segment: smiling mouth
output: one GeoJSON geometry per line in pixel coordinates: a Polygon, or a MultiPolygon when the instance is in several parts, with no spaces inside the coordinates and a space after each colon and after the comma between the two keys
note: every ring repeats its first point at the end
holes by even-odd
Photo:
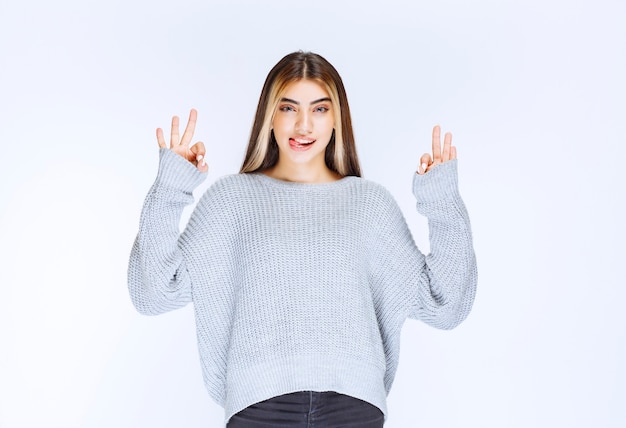
{"type": "Polygon", "coordinates": [[[292,149],[299,150],[307,149],[312,146],[315,142],[316,140],[307,139],[293,138],[289,138],[289,143],[292,148],[292,149]]]}

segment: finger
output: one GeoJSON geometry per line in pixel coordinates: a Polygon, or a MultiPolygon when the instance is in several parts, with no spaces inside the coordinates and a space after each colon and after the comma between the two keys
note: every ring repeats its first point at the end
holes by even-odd
{"type": "Polygon", "coordinates": [[[190,150],[193,154],[197,165],[200,170],[200,167],[206,165],[205,158],[206,150],[204,144],[201,142],[197,142],[197,143],[193,145],[190,149],[190,150]]]}
{"type": "Polygon", "coordinates": [[[190,150],[194,155],[196,161],[196,165],[198,169],[202,172],[206,172],[208,169],[208,165],[206,162],[205,156],[206,152],[204,144],[202,142],[198,142],[192,146],[190,150]]]}
{"type": "Polygon", "coordinates": [[[191,109],[188,121],[186,128],[182,137],[181,144],[188,146],[191,142],[195,129],[197,118],[197,112],[195,109],[191,109]]]}
{"type": "Polygon", "coordinates": [[[457,159],[457,150],[455,146],[451,146],[451,155],[450,159],[457,159]]]}
{"type": "Polygon", "coordinates": [[[441,126],[437,125],[433,128],[432,139],[432,145],[433,157],[435,162],[440,161],[441,157],[441,150],[440,131],[440,127],[441,126]]]}
{"type": "Polygon", "coordinates": [[[190,146],[190,151],[196,155],[199,155],[204,156],[206,152],[205,146],[203,142],[196,142],[191,148],[190,146]]]}
{"type": "Polygon", "coordinates": [[[171,132],[170,147],[172,148],[178,145],[179,143],[179,120],[178,116],[173,116],[172,121],[171,128],[171,132]]]}
{"type": "Polygon", "coordinates": [[[450,160],[451,156],[451,150],[452,134],[448,131],[444,136],[444,143],[442,155],[442,161],[446,161],[450,160]]]}
{"type": "Polygon", "coordinates": [[[421,156],[420,160],[420,164],[418,168],[418,172],[421,174],[425,173],[428,167],[432,162],[432,158],[431,158],[430,154],[426,153],[421,156]]]}
{"type": "Polygon", "coordinates": [[[164,138],[163,131],[161,128],[157,128],[156,132],[157,142],[160,148],[166,148],[166,143],[164,138]]]}

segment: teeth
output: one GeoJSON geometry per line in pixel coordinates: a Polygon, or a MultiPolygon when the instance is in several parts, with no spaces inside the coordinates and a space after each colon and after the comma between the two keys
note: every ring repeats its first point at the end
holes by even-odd
{"type": "Polygon", "coordinates": [[[314,140],[303,140],[295,138],[294,141],[299,144],[305,145],[310,144],[314,142],[314,140]]]}

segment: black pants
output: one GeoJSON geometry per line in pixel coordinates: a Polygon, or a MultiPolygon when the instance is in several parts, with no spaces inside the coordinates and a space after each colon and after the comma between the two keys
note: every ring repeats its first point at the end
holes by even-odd
{"type": "Polygon", "coordinates": [[[280,396],[252,405],[231,417],[228,423],[227,428],[337,428],[382,428],[384,421],[383,413],[376,407],[364,401],[349,396],[331,392],[315,392],[307,391],[293,393],[280,396]]]}

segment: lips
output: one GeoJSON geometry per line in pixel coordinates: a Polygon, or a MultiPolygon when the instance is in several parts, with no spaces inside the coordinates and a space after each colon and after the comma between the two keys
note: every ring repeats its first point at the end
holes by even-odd
{"type": "Polygon", "coordinates": [[[313,144],[317,140],[305,138],[290,138],[289,141],[290,147],[294,150],[301,151],[308,150],[313,144]]]}

